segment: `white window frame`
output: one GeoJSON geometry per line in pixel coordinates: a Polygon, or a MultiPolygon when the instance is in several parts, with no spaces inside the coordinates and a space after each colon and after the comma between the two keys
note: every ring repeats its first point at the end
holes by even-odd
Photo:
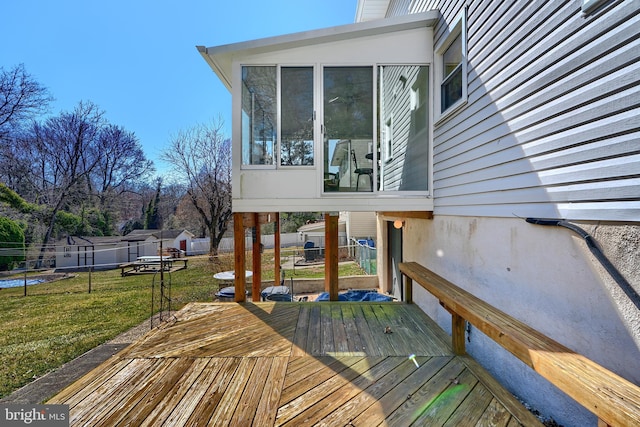
{"type": "Polygon", "coordinates": [[[317,143],[316,114],[317,110],[316,99],[318,95],[318,90],[316,64],[310,63],[289,63],[277,64],[277,92],[276,96],[277,102],[277,144],[275,156],[276,160],[276,169],[294,169],[298,168],[305,169],[315,169],[318,155],[317,143]],[[313,114],[313,151],[313,164],[309,165],[281,165],[282,147],[282,137],[281,133],[282,129],[282,98],[281,94],[282,90],[282,68],[311,68],[313,77],[313,105],[314,109],[313,114]]]}
{"type": "Polygon", "coordinates": [[[394,127],[394,117],[393,112],[388,118],[384,124],[384,136],[383,143],[384,147],[383,152],[383,161],[386,163],[390,162],[393,158],[394,127]]]}
{"type": "Polygon", "coordinates": [[[448,35],[438,44],[434,50],[435,56],[435,82],[434,87],[435,95],[433,108],[434,112],[436,125],[461,109],[467,103],[468,95],[467,91],[468,81],[467,40],[467,29],[466,20],[467,12],[465,7],[454,21],[448,26],[448,35]],[[441,111],[442,99],[442,85],[446,76],[444,74],[443,55],[457,37],[461,34],[462,56],[461,62],[462,72],[462,95],[460,99],[450,106],[445,111],[441,111]]]}

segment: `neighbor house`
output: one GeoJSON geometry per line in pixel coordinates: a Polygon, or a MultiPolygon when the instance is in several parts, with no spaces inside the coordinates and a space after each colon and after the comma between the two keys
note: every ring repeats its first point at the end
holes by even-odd
{"type": "Polygon", "coordinates": [[[56,269],[64,270],[68,269],[72,270],[89,268],[100,269],[107,269],[116,268],[126,256],[127,250],[125,245],[123,245],[121,236],[98,237],[68,236],[56,242],[56,269]]]}
{"type": "Polygon", "coordinates": [[[122,237],[122,241],[127,243],[128,255],[128,261],[132,261],[141,256],[150,256],[159,255],[162,246],[162,251],[166,252],[169,247],[180,251],[184,254],[188,256],[194,234],[186,230],[171,229],[169,230],[134,230],[122,237]]]}
{"type": "Polygon", "coordinates": [[[70,269],[87,268],[104,269],[115,268],[121,264],[135,261],[139,256],[158,256],[161,245],[165,254],[168,248],[176,249],[185,255],[190,254],[186,250],[191,248],[191,241],[194,235],[186,230],[135,230],[124,236],[93,237],[83,236],[67,236],[56,243],[56,269],[70,269]]]}
{"type": "MultiPolygon", "coordinates": [[[[378,278],[383,289],[404,300],[398,267],[399,261],[415,261],[635,384],[640,384],[640,261],[640,0],[496,1],[476,0],[358,0],[355,24],[197,49],[232,94],[233,204],[237,235],[246,227],[276,220],[278,211],[324,211],[336,236],[338,211],[377,212],[378,278]],[[609,274],[596,257],[609,259],[621,274],[609,274]]],[[[485,336],[470,327],[466,350],[513,392],[542,412],[564,425],[595,425],[592,415],[485,336]]],[[[447,331],[451,331],[450,316],[429,293],[416,288],[412,299],[447,331]]]]}

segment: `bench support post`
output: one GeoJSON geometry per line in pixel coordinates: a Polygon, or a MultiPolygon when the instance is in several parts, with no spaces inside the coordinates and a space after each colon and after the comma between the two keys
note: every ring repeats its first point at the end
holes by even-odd
{"type": "Polygon", "coordinates": [[[466,323],[465,319],[456,313],[452,313],[451,320],[452,318],[452,349],[456,355],[462,355],[466,354],[465,345],[465,325],[466,323]]]}
{"type": "Polygon", "coordinates": [[[412,279],[408,276],[403,274],[404,278],[404,287],[405,285],[404,292],[405,301],[408,305],[413,303],[412,291],[413,287],[412,279]]]}

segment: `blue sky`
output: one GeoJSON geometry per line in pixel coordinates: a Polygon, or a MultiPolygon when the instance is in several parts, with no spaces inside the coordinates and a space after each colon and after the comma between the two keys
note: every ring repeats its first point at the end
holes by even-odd
{"type": "Polygon", "coordinates": [[[108,2],[96,2],[84,0],[11,0],[2,5],[3,18],[0,27],[0,65],[6,70],[23,62],[28,73],[49,89],[56,101],[52,105],[52,114],[72,110],[81,100],[92,101],[105,111],[109,122],[124,127],[138,136],[148,158],[152,159],[160,171],[166,167],[159,162],[158,155],[168,143],[171,134],[222,115],[228,128],[231,124],[231,96],[195,49],[196,45],[212,46],[350,23],[354,21],[357,0],[249,0],[239,1],[217,0],[112,0],[108,2]]]}

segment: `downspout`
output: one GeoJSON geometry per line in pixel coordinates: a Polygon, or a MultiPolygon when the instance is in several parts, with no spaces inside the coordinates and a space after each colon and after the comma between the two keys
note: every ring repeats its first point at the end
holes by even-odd
{"type": "Polygon", "coordinates": [[[572,223],[562,220],[556,220],[532,218],[526,218],[526,222],[537,225],[550,226],[558,226],[566,228],[576,233],[585,240],[588,247],[592,253],[632,302],[640,309],[640,297],[638,293],[611,262],[602,251],[593,237],[583,229],[572,223]]]}

